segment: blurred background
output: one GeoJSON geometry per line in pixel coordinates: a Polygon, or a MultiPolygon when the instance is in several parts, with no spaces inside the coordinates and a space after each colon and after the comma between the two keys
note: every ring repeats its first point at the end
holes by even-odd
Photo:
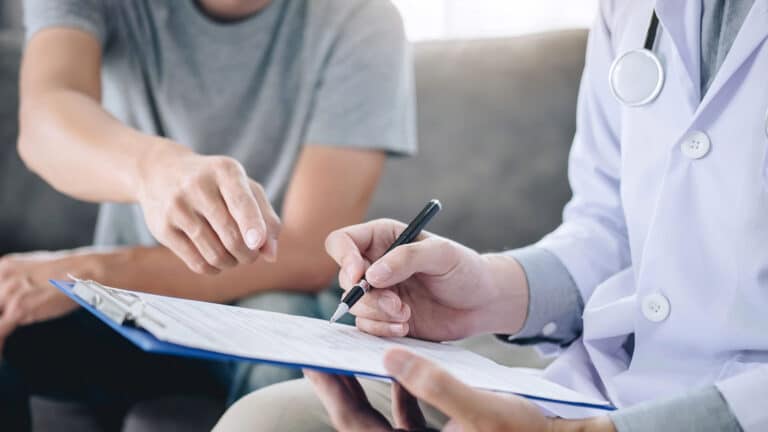
{"type": "Polygon", "coordinates": [[[535,1],[521,0],[393,0],[403,16],[409,38],[415,41],[441,39],[462,39],[484,37],[498,37],[519,35],[568,28],[585,28],[589,26],[597,9],[597,0],[539,0],[535,1]]]}

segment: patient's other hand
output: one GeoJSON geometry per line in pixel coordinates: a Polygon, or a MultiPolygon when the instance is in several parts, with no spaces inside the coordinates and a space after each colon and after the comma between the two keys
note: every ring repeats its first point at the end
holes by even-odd
{"type": "Polygon", "coordinates": [[[49,283],[49,279],[64,279],[71,273],[85,278],[93,275],[93,267],[87,255],[76,251],[67,251],[63,252],[41,252],[7,255],[0,258],[0,354],[6,338],[18,327],[64,316],[78,306],[64,294],[49,283]]]}

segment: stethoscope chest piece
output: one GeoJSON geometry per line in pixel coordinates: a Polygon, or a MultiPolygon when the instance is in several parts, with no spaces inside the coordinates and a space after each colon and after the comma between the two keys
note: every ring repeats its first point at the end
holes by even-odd
{"type": "Polygon", "coordinates": [[[609,72],[609,83],[612,94],[622,103],[628,106],[639,106],[651,103],[659,94],[664,84],[664,71],[659,59],[650,49],[639,48],[624,52],[612,62],[609,72]]]}

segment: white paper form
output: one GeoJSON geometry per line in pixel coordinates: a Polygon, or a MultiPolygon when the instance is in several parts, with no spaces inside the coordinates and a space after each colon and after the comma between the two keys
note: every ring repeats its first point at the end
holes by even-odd
{"type": "MultiPolygon", "coordinates": [[[[546,380],[526,370],[502,366],[488,359],[457,346],[423,341],[409,338],[381,338],[364,333],[351,326],[330,323],[323,320],[244,308],[107,288],[127,295],[139,297],[145,305],[144,310],[155,319],[138,320],[139,325],[160,340],[194,348],[243,357],[349,371],[355,373],[389,376],[383,366],[383,355],[390,347],[401,346],[438,364],[467,385],[486,390],[518,394],[574,404],[609,405],[606,401],[586,396],[546,380]]],[[[573,407],[575,411],[570,417],[585,416],[577,407],[573,407]]]]}

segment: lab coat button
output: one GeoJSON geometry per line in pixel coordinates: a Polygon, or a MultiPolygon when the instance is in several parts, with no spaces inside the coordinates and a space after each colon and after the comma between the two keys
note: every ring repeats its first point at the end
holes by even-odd
{"type": "Polygon", "coordinates": [[[711,145],[710,139],[704,132],[698,131],[694,131],[683,140],[681,144],[681,152],[687,157],[691,159],[699,159],[705,156],[709,152],[711,145]]]}
{"type": "Polygon", "coordinates": [[[556,332],[557,328],[557,324],[553,322],[550,322],[543,326],[541,333],[545,336],[550,336],[556,332]]]}
{"type": "Polygon", "coordinates": [[[665,320],[670,314],[670,303],[666,297],[658,293],[654,293],[645,297],[642,302],[642,311],[645,318],[652,322],[660,322],[665,320]]]}

